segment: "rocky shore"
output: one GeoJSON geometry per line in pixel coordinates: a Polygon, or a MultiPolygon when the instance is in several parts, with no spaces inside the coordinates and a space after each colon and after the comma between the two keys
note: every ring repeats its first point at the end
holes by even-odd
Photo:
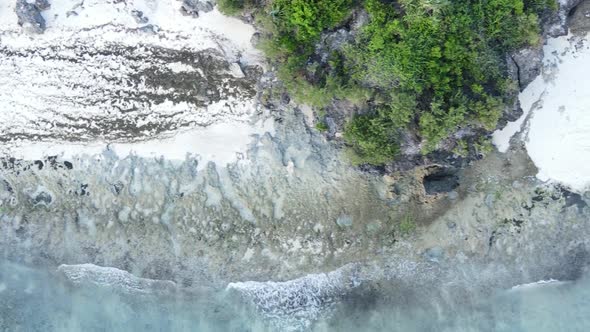
{"type": "MultiPolygon", "coordinates": [[[[504,153],[493,151],[484,157],[456,159],[442,153],[434,159],[408,156],[403,167],[364,170],[351,166],[334,140],[343,114],[328,114],[335,126],[325,135],[314,129],[314,113],[284,96],[265,100],[267,88],[280,85],[250,44],[254,29],[239,20],[224,18],[214,9],[188,1],[134,1],[87,1],[77,8],[74,1],[54,0],[48,8],[38,2],[0,3],[0,41],[0,152],[0,253],[5,260],[46,268],[70,283],[85,282],[116,285],[121,290],[167,292],[228,291],[255,309],[273,330],[308,330],[319,320],[329,320],[330,312],[370,301],[406,305],[410,299],[425,306],[441,305],[446,310],[476,302],[469,294],[485,295],[517,285],[550,279],[577,280],[583,275],[590,261],[590,197],[587,191],[575,192],[555,183],[544,183],[535,177],[538,171],[518,134],[504,153]],[[104,19],[92,21],[93,12],[109,8],[104,19]],[[179,22],[178,26],[163,19],[169,15],[179,22]],[[25,36],[19,25],[34,29],[25,36]]],[[[563,34],[566,22],[578,33],[587,32],[585,1],[571,17],[567,15],[580,1],[564,1],[558,16],[547,19],[547,38],[563,34]]],[[[542,71],[542,50],[524,50],[512,56],[522,90],[542,71]]]]}

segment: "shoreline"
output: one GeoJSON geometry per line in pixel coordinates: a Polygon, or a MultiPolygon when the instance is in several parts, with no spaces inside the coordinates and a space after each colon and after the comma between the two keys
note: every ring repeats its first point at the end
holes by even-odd
{"type": "MultiPolygon", "coordinates": [[[[94,266],[127,285],[152,285],[149,280],[165,280],[179,287],[172,294],[202,290],[236,292],[258,313],[308,327],[329,316],[331,308],[363,303],[376,292],[384,302],[411,299],[417,303],[433,297],[440,304],[458,304],[470,294],[489,295],[501,288],[545,280],[579,280],[590,263],[590,192],[578,194],[535,178],[539,170],[527,152],[530,144],[514,138],[505,153],[495,152],[451,173],[447,168],[418,167],[407,173],[384,174],[359,170],[344,159],[341,149],[311,127],[306,114],[288,101],[263,109],[260,90],[275,81],[271,74],[239,67],[244,77],[233,71],[241,40],[222,49],[210,60],[214,67],[198,64],[168,68],[172,72],[193,75],[202,69],[208,77],[221,68],[224,74],[202,84],[228,84],[227,94],[204,104],[221,106],[214,115],[202,113],[209,109],[196,102],[181,112],[155,107],[148,108],[150,116],[175,117],[173,129],[158,128],[132,141],[118,136],[108,139],[98,135],[44,144],[35,142],[35,132],[23,146],[33,147],[21,154],[37,160],[20,160],[9,154],[0,159],[0,250],[4,259],[53,270],[66,263],[71,268],[94,266]],[[246,105],[231,105],[231,94],[246,95],[246,105]],[[209,140],[208,134],[220,125],[219,139],[209,140]],[[63,141],[92,142],[89,146],[66,145],[63,141]],[[172,134],[168,141],[153,137],[172,134]],[[197,124],[201,120],[208,126],[201,130],[197,124]],[[103,139],[113,150],[105,152],[103,139]]],[[[48,131],[41,133],[67,137],[69,128],[85,131],[98,123],[105,128],[126,118],[106,115],[104,123],[92,118],[79,128],[69,113],[63,111],[64,133],[48,131]]],[[[14,116],[35,127],[44,111],[23,114],[5,112],[3,126],[12,128],[14,116]]],[[[172,83],[166,95],[175,98],[191,89],[162,73],[160,90],[172,83]]],[[[142,65],[128,54],[120,64],[127,69],[142,65]]],[[[49,91],[49,101],[79,90],[49,91]]],[[[5,95],[0,105],[11,105],[13,96],[5,95]]],[[[36,97],[22,94],[15,99],[29,102],[36,97]]],[[[19,68],[42,71],[43,65],[29,68],[22,62],[19,68]]],[[[187,55],[174,49],[170,59],[187,55]]],[[[95,102],[94,96],[81,96],[82,100],[95,102]]],[[[58,68],[68,68],[57,56],[58,68]]],[[[145,89],[141,95],[149,97],[152,90],[145,89]]],[[[134,27],[133,17],[123,16],[134,27]]],[[[56,26],[49,20],[48,29],[56,26]]]]}

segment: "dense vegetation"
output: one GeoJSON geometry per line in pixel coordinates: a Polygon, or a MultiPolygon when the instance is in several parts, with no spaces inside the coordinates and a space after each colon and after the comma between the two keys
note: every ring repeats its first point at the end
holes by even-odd
{"type": "MultiPolygon", "coordinates": [[[[469,125],[493,131],[516,84],[507,78],[504,57],[507,51],[539,42],[539,13],[556,8],[556,0],[363,0],[274,0],[267,2],[257,17],[269,34],[264,49],[273,60],[281,64],[280,74],[290,91],[301,100],[319,107],[326,105],[332,98],[346,98],[369,106],[370,111],[351,120],[345,131],[345,138],[351,146],[356,162],[381,164],[393,159],[399,152],[399,135],[406,129],[417,130],[422,138],[422,153],[428,153],[434,150],[440,142],[461,127],[469,125]],[[371,18],[351,42],[337,50],[332,50],[327,60],[317,56],[316,45],[323,32],[330,31],[348,22],[353,9],[362,5],[371,18]]],[[[221,0],[220,7],[231,13],[255,4],[241,0],[221,0]]]]}
{"type": "Polygon", "coordinates": [[[228,15],[234,15],[240,12],[245,9],[249,8],[255,5],[255,0],[218,0],[217,2],[219,10],[224,13],[228,15]]]}

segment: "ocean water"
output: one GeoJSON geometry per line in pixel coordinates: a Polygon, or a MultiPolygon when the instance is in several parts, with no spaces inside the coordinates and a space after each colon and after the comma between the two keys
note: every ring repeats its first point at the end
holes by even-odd
{"type": "MultiPolygon", "coordinates": [[[[74,285],[53,273],[4,261],[0,263],[0,331],[227,331],[251,332],[260,331],[301,331],[301,326],[274,328],[252,308],[235,296],[225,291],[198,290],[189,294],[176,292],[161,293],[123,292],[118,287],[93,285],[81,283],[74,285]]],[[[373,288],[365,293],[347,297],[340,305],[307,329],[317,331],[514,331],[523,332],[590,331],[590,278],[584,277],[576,281],[563,282],[549,281],[497,290],[495,295],[479,298],[474,294],[463,294],[465,301],[456,301],[452,308],[428,300],[427,296],[420,301],[388,300],[380,295],[381,290],[373,288]]]]}
{"type": "Polygon", "coordinates": [[[155,294],[135,292],[122,292],[117,287],[99,286],[86,283],[75,285],[52,273],[3,261],[0,265],[0,331],[83,331],[87,332],[96,331],[201,331],[205,332],[222,331],[239,332],[248,331],[260,324],[246,317],[251,316],[237,311],[238,307],[224,300],[224,294],[220,293],[214,294],[206,290],[196,292],[192,294],[155,294]]]}
{"type": "Polygon", "coordinates": [[[382,303],[377,306],[355,306],[353,310],[344,310],[330,319],[327,323],[316,328],[317,331],[447,331],[465,332],[474,331],[531,332],[590,331],[590,278],[584,278],[576,281],[568,282],[551,281],[519,286],[509,289],[498,289],[493,296],[480,298],[476,296],[466,300],[466,305],[446,307],[435,302],[416,305],[412,303],[406,305],[382,303]]]}

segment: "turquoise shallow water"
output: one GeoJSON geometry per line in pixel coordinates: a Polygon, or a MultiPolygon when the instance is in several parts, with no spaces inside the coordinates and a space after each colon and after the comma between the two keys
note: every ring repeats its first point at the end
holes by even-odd
{"type": "MultiPolygon", "coordinates": [[[[0,265],[0,331],[233,331],[240,332],[271,331],[254,312],[239,300],[225,292],[197,291],[190,294],[130,294],[105,287],[89,286],[74,286],[47,272],[2,261],[0,265]]],[[[521,332],[590,331],[590,278],[585,277],[573,282],[555,282],[526,285],[506,290],[498,290],[495,295],[484,298],[471,297],[450,308],[435,301],[395,301],[379,300],[379,289],[372,289],[370,294],[361,295],[362,300],[348,298],[343,305],[337,305],[333,313],[313,326],[315,331],[510,331],[521,332]]]]}
{"type": "Polygon", "coordinates": [[[252,320],[246,319],[249,315],[238,312],[238,308],[225,301],[223,294],[213,294],[209,292],[198,292],[189,296],[175,295],[131,294],[103,287],[88,285],[80,287],[74,286],[47,272],[4,262],[0,264],[0,331],[160,331],[201,331],[205,332],[228,331],[252,331],[243,327],[257,324],[252,320]]]}
{"type": "Polygon", "coordinates": [[[507,290],[498,290],[495,295],[485,298],[473,298],[468,300],[469,305],[460,305],[447,308],[436,303],[421,306],[411,305],[405,306],[398,303],[392,306],[385,303],[367,310],[361,307],[357,307],[329,320],[330,324],[317,330],[325,331],[462,331],[541,332],[572,331],[590,331],[590,278],[584,278],[574,282],[556,282],[526,285],[507,290]]]}

